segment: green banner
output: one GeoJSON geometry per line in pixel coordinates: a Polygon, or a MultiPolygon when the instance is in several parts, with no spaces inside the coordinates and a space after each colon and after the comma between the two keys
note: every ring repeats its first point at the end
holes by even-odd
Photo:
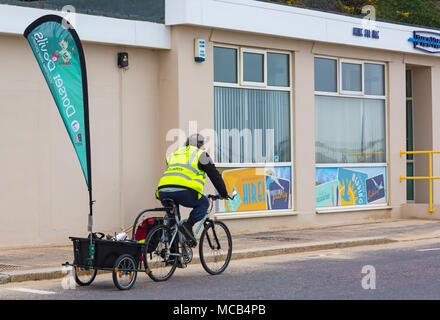
{"type": "Polygon", "coordinates": [[[36,20],[25,30],[24,35],[29,43],[49,88],[79,160],[89,191],[91,190],[90,144],[89,132],[87,80],[84,55],[80,40],[74,29],[70,27],[62,17],[54,15],[47,15],[36,20]]]}

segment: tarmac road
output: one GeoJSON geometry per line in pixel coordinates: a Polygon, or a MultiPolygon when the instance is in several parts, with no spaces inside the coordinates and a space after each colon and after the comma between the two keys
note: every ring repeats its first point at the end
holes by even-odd
{"type": "Polygon", "coordinates": [[[138,278],[133,288],[128,291],[120,291],[114,287],[110,273],[99,275],[89,287],[77,287],[73,289],[63,289],[62,284],[69,278],[11,283],[0,286],[0,299],[5,300],[102,300],[175,300],[311,300],[315,299],[346,300],[372,300],[395,299],[399,300],[412,299],[419,300],[440,299],[440,239],[435,239],[392,243],[381,245],[346,248],[280,255],[238,260],[232,260],[228,269],[223,275],[209,276],[199,264],[189,266],[185,269],[178,269],[170,280],[158,283],[151,281],[146,274],[138,274],[138,278]]]}

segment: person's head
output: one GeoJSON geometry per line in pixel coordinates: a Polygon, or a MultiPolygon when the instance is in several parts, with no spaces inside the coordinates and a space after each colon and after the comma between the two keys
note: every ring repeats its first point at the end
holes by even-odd
{"type": "Polygon", "coordinates": [[[205,144],[205,140],[203,136],[202,135],[197,133],[198,134],[193,134],[189,137],[188,138],[185,144],[185,146],[190,146],[188,145],[194,146],[200,149],[205,144]]]}

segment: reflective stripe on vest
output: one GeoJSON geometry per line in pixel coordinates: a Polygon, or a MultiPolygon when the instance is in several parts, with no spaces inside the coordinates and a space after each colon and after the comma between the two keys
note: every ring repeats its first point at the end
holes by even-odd
{"type": "Polygon", "coordinates": [[[192,146],[188,146],[177,150],[174,154],[167,158],[167,163],[168,165],[161,179],[160,179],[158,187],[169,185],[176,185],[190,188],[202,194],[206,178],[205,173],[198,168],[199,157],[204,151],[192,146]]]}

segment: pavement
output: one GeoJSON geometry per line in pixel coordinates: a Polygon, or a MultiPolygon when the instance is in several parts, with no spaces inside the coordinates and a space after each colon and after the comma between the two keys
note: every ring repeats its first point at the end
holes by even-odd
{"type": "MultiPolygon", "coordinates": [[[[399,219],[397,220],[384,220],[359,224],[345,225],[316,228],[247,234],[233,235],[233,250],[232,259],[241,259],[264,256],[340,248],[383,244],[395,242],[412,241],[438,238],[440,243],[440,220],[399,219]]],[[[16,282],[62,278],[69,272],[62,264],[66,262],[73,263],[73,246],[71,242],[39,246],[15,247],[6,247],[0,248],[0,285],[12,282],[16,282]]],[[[198,249],[195,249],[192,263],[199,263],[198,254],[198,249]]]]}

